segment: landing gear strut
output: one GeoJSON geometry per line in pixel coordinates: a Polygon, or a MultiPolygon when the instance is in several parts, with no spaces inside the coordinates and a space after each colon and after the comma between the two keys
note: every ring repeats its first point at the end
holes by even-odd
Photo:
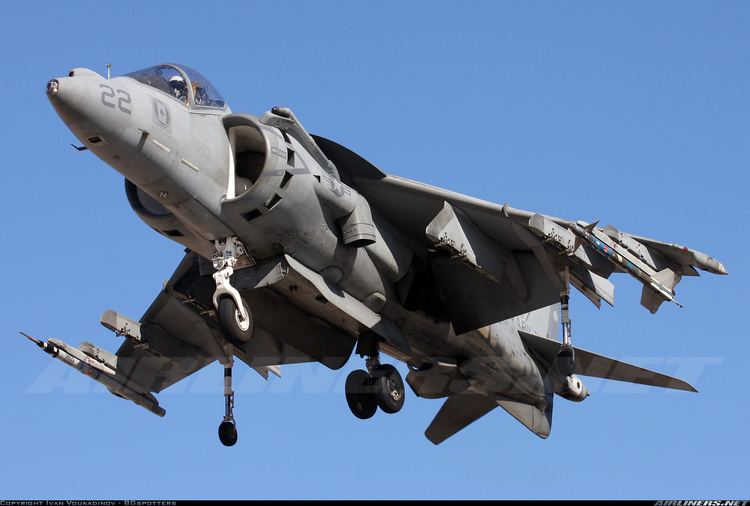
{"type": "Polygon", "coordinates": [[[575,357],[574,350],[572,346],[572,330],[569,312],[570,280],[569,266],[565,268],[561,273],[563,288],[560,295],[561,303],[561,313],[562,335],[563,343],[556,360],[559,371],[566,377],[575,373],[575,357]]]}
{"type": "Polygon", "coordinates": [[[379,345],[376,338],[368,336],[361,338],[357,352],[362,356],[368,355],[366,362],[367,371],[357,370],[351,372],[347,378],[345,387],[346,399],[350,409],[355,416],[361,419],[367,419],[373,416],[379,407],[383,412],[391,414],[400,411],[403,406],[405,398],[405,391],[403,379],[397,369],[389,364],[381,364],[379,360],[379,345]]]}
{"type": "Polygon", "coordinates": [[[231,285],[230,280],[239,258],[246,254],[244,247],[236,237],[215,240],[215,252],[212,262],[216,272],[212,275],[217,285],[213,297],[213,302],[218,312],[218,318],[219,324],[226,338],[234,345],[240,347],[249,341],[253,332],[253,319],[246,303],[237,290],[231,285]]]}
{"type": "Polygon", "coordinates": [[[219,426],[218,432],[221,443],[225,446],[233,446],[238,441],[238,433],[233,415],[234,399],[234,394],[232,388],[232,374],[233,360],[231,357],[228,362],[224,366],[224,385],[225,407],[225,414],[223,420],[219,426]]]}

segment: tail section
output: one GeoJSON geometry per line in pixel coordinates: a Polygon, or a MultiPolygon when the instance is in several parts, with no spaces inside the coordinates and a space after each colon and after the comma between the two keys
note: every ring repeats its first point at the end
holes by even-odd
{"type": "Polygon", "coordinates": [[[549,394],[548,401],[545,410],[541,411],[538,407],[531,405],[513,401],[497,401],[497,404],[508,412],[512,416],[532,432],[541,438],[546,439],[549,435],[551,431],[553,404],[553,395],[549,394]]]}
{"type": "Polygon", "coordinates": [[[544,439],[549,436],[551,429],[554,393],[550,390],[546,396],[546,405],[543,411],[536,406],[509,400],[494,400],[482,394],[466,392],[450,396],[446,401],[425,432],[426,437],[434,444],[439,444],[491,411],[498,406],[502,408],[536,435],[544,439]]]}
{"type": "Polygon", "coordinates": [[[515,318],[515,323],[524,344],[529,353],[548,373],[545,379],[545,402],[534,405],[503,399],[497,400],[484,395],[466,390],[449,396],[425,432],[426,437],[434,444],[439,444],[497,407],[501,407],[537,436],[547,439],[551,431],[554,393],[558,392],[569,400],[580,401],[586,397],[587,391],[567,393],[562,380],[580,375],[672,389],[696,392],[697,390],[685,381],[657,372],[578,348],[573,348],[573,353],[565,355],[571,363],[561,362],[561,343],[554,339],[559,322],[559,305],[552,305],[515,318]]]}

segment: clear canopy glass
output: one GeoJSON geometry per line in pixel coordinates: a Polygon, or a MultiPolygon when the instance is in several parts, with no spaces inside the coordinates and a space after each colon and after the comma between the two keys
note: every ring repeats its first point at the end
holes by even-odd
{"type": "Polygon", "coordinates": [[[208,80],[201,74],[192,68],[182,65],[181,67],[190,80],[193,93],[193,102],[195,106],[203,107],[224,108],[225,102],[223,98],[208,80]]]}
{"type": "Polygon", "coordinates": [[[227,103],[209,81],[201,74],[193,69],[181,65],[163,64],[130,73],[126,75],[140,82],[153,87],[175,98],[186,105],[191,104],[191,106],[223,109],[227,103]]]}

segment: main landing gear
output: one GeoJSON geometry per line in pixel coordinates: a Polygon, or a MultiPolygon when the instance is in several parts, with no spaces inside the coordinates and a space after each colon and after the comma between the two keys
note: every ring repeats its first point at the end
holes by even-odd
{"type": "Polygon", "coordinates": [[[400,411],[403,406],[405,398],[405,392],[404,383],[400,374],[396,368],[388,364],[381,364],[379,360],[379,352],[377,340],[369,337],[361,338],[357,351],[362,356],[367,355],[366,365],[367,370],[355,370],[348,375],[345,386],[346,399],[350,409],[357,418],[364,419],[372,418],[379,406],[383,412],[391,414],[400,411]]]}

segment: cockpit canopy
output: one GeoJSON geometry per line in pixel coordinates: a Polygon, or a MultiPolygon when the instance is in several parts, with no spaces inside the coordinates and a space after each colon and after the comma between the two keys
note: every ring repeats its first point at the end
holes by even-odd
{"type": "Polygon", "coordinates": [[[188,107],[223,109],[226,107],[226,103],[222,97],[209,81],[200,73],[184,65],[162,64],[126,74],[127,76],[147,85],[155,88],[175,98],[188,107]]]}

